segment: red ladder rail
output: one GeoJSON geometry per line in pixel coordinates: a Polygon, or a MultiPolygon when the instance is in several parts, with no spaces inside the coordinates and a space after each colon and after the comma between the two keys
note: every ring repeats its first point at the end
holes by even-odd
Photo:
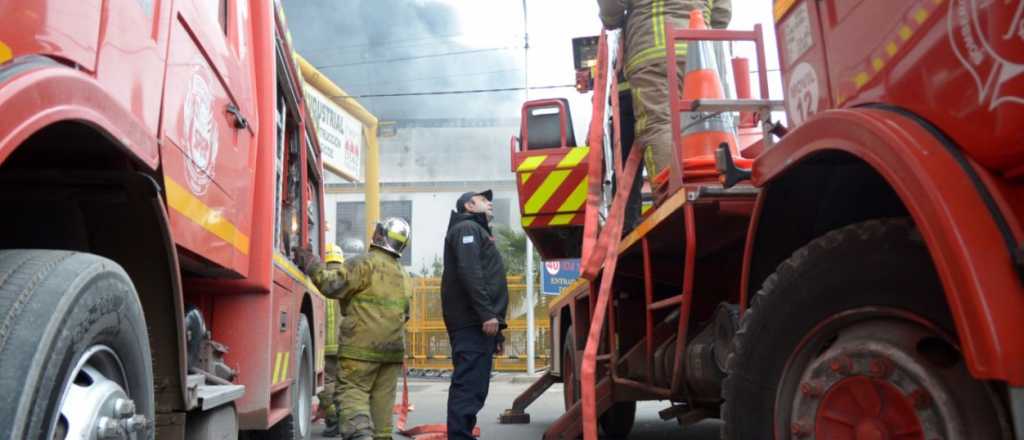
{"type": "MultiPolygon", "coordinates": [[[[636,148],[631,151],[626,163],[626,172],[615,193],[607,222],[599,237],[598,246],[604,248],[603,269],[600,287],[593,307],[593,313],[580,369],[580,381],[584,439],[597,440],[597,421],[595,388],[597,352],[604,326],[606,314],[609,308],[609,298],[618,260],[618,246],[614,246],[621,235],[625,205],[634,179],[638,176],[637,167],[642,154],[642,149],[636,148]]],[[[619,151],[613,151],[613,155],[619,155],[619,151]]]]}
{"type": "Polygon", "coordinates": [[[686,239],[686,249],[684,265],[684,278],[680,306],[679,326],[676,339],[676,353],[672,374],[672,395],[679,395],[683,390],[683,356],[688,328],[693,293],[693,284],[696,248],[696,228],[693,203],[685,203],[684,208],[684,223],[686,239]]]}
{"type": "Polygon", "coordinates": [[[653,282],[649,244],[646,235],[642,240],[642,250],[644,277],[645,317],[645,357],[647,365],[647,383],[650,387],[654,385],[653,340],[653,323],[654,315],[651,306],[653,299],[653,282]]]}
{"type": "Polygon", "coordinates": [[[587,142],[591,149],[588,166],[588,191],[585,210],[583,240],[581,254],[582,265],[581,276],[592,280],[598,268],[588,264],[593,258],[597,247],[603,176],[603,148],[600,148],[604,134],[603,123],[605,116],[604,107],[607,97],[604,85],[607,79],[608,48],[606,31],[602,30],[599,40],[594,82],[603,86],[594,88],[592,100],[592,117],[589,128],[587,142]]]}

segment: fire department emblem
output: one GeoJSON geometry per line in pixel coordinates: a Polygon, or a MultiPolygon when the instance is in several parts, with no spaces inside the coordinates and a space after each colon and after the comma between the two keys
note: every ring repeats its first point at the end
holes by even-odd
{"type": "Polygon", "coordinates": [[[185,161],[186,179],[190,190],[197,195],[204,195],[214,175],[218,149],[218,132],[213,110],[213,96],[209,84],[201,70],[197,68],[190,79],[183,109],[184,121],[184,149],[188,160],[185,161]]]}
{"type": "Polygon", "coordinates": [[[1024,2],[1005,0],[952,0],[950,4],[948,31],[951,45],[957,57],[971,75],[979,96],[979,104],[985,105],[990,110],[1007,103],[1024,104],[1024,2]]]}

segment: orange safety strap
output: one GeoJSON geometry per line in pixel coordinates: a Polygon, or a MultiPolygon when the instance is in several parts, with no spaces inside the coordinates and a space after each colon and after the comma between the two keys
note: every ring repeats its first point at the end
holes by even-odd
{"type": "MultiPolygon", "coordinates": [[[[408,377],[408,368],[403,361],[403,370],[402,401],[394,406],[394,412],[398,417],[396,424],[397,431],[404,436],[411,437],[417,440],[447,440],[447,426],[443,423],[418,425],[410,428],[406,428],[409,412],[415,409],[409,402],[408,377]]],[[[473,429],[473,436],[479,438],[480,436],[480,429],[478,426],[473,429]]]]}

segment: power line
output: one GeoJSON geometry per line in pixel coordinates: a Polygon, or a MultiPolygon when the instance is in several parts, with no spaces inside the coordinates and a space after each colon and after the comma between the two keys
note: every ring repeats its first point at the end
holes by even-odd
{"type": "Polygon", "coordinates": [[[433,80],[461,77],[466,77],[492,75],[503,73],[518,72],[523,69],[516,68],[514,69],[505,69],[482,72],[478,72],[427,77],[421,77],[398,80],[394,81],[378,82],[377,81],[351,84],[347,83],[345,85],[346,88],[353,88],[362,86],[406,83],[433,80]]]}
{"type": "Polygon", "coordinates": [[[486,89],[457,90],[447,91],[414,92],[404,93],[370,94],[342,96],[338,95],[329,97],[335,99],[349,99],[368,98],[391,97],[423,96],[446,95],[472,94],[485,93],[509,92],[516,91],[549,89],[564,88],[575,88],[575,84],[567,84],[563,85],[555,85],[524,87],[496,88],[486,89]]]}
{"type": "Polygon", "coordinates": [[[505,46],[507,47],[500,47],[449,52],[397,58],[371,60],[349,63],[331,64],[316,66],[318,70],[346,67],[361,65],[386,63],[431,58],[462,55],[513,49],[517,49],[517,47],[505,46]]]}
{"type": "Polygon", "coordinates": [[[345,49],[353,49],[365,47],[386,47],[394,45],[396,43],[402,43],[422,41],[433,40],[448,40],[466,35],[463,33],[459,33],[440,36],[436,36],[387,40],[382,42],[366,43],[327,46],[314,49],[307,52],[309,54],[328,52],[345,49]]]}
{"type": "MultiPolygon", "coordinates": [[[[436,47],[441,48],[448,47],[459,46],[458,36],[443,40],[439,39],[432,41],[411,42],[407,43],[382,45],[374,44],[365,44],[342,46],[332,48],[328,47],[306,52],[305,53],[315,56],[335,57],[350,53],[356,53],[370,49],[376,53],[381,52],[390,52],[402,50],[423,50],[429,47],[436,47]]],[[[461,37],[469,34],[460,34],[461,37]]]]}

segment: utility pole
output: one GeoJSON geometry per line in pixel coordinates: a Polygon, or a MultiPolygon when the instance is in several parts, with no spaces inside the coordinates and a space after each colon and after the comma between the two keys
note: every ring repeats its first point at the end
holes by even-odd
{"type": "MultiPolygon", "coordinates": [[[[534,274],[533,247],[532,242],[527,236],[526,243],[526,272],[525,276],[526,288],[527,322],[527,372],[530,376],[535,374],[535,342],[536,336],[534,310],[534,291],[533,272],[534,274]]],[[[527,100],[529,99],[528,68],[528,51],[529,47],[527,13],[527,0],[522,0],[524,31],[524,93],[527,100]]]]}
{"type": "Polygon", "coordinates": [[[534,310],[535,306],[534,301],[533,262],[533,244],[527,239],[526,273],[527,319],[527,372],[531,375],[535,374],[535,342],[536,336],[534,310]]]}

